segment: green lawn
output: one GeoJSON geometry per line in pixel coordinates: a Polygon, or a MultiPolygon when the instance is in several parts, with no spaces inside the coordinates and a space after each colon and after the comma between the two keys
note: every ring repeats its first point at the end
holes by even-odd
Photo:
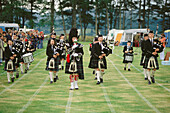
{"type": "MultiPolygon", "coordinates": [[[[170,72],[170,66],[163,66],[159,60],[160,68],[155,74],[157,83],[148,85],[147,81],[144,81],[144,77],[142,73],[142,67],[139,65],[141,56],[140,49],[133,48],[139,54],[135,55],[135,59],[131,68],[132,72],[124,71],[123,68],[122,58],[123,54],[122,52],[123,48],[121,47],[115,47],[114,54],[110,55],[107,59],[108,68],[104,77],[104,83],[96,86],[96,81],[92,79],[94,79],[94,75],[92,75],[92,69],[89,69],[88,66],[90,57],[89,54],[89,42],[84,42],[84,62],[85,80],[79,80],[79,90],[70,91],[69,88],[70,88],[69,75],[66,75],[63,70],[59,72],[59,79],[57,83],[51,84],[49,78],[48,71],[45,70],[46,63],[46,59],[45,48],[38,50],[34,53],[34,61],[30,67],[30,71],[26,74],[20,76],[20,78],[16,79],[14,83],[8,84],[7,81],[6,73],[4,73],[2,65],[0,68],[0,113],[13,113],[17,112],[32,113],[49,113],[53,112],[58,113],[68,112],[75,113],[96,112],[107,113],[111,112],[124,113],[129,113],[133,112],[140,113],[152,113],[156,112],[169,113],[170,109],[170,76],[168,76],[170,72]]],[[[166,48],[166,52],[170,50],[170,48],[166,48]]]]}

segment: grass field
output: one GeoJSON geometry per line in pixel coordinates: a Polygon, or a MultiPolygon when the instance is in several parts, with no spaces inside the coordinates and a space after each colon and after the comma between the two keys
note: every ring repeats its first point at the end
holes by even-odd
{"type": "MultiPolygon", "coordinates": [[[[134,48],[135,51],[139,53],[139,55],[135,55],[135,59],[131,68],[132,72],[124,71],[123,68],[122,58],[123,54],[122,51],[123,47],[115,47],[114,54],[110,55],[107,59],[108,68],[104,77],[104,83],[96,86],[96,82],[94,79],[94,75],[92,75],[92,70],[88,68],[88,64],[90,58],[88,48],[89,50],[88,42],[84,42],[84,62],[85,80],[79,80],[79,90],[70,91],[69,88],[70,88],[69,75],[66,75],[63,70],[59,72],[59,79],[56,83],[50,84],[49,76],[47,71],[45,71],[46,58],[45,49],[37,50],[34,54],[34,61],[31,65],[28,73],[20,76],[17,80],[16,78],[14,83],[8,84],[6,74],[3,70],[2,65],[0,68],[0,113],[18,113],[22,112],[27,113],[52,113],[50,112],[61,113],[65,112],[68,113],[82,113],[89,112],[96,113],[94,112],[109,113],[109,112],[116,113],[129,113],[133,112],[138,113],[155,113],[153,112],[162,113],[169,113],[170,111],[170,66],[162,66],[159,60],[160,70],[157,71],[155,75],[156,77],[156,83],[154,84],[148,85],[147,81],[144,81],[144,77],[142,73],[142,67],[139,66],[140,60],[140,48],[138,49],[134,48]]],[[[170,48],[166,48],[166,51],[170,51],[170,48]]]]}

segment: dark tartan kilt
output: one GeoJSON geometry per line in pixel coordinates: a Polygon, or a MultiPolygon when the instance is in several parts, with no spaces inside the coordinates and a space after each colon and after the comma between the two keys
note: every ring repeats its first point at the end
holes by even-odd
{"type": "MultiPolygon", "coordinates": [[[[87,67],[94,69],[99,68],[98,64],[99,60],[99,58],[97,58],[91,57],[90,60],[89,66],[87,67]]],[[[103,57],[103,60],[102,58],[104,65],[101,66],[102,69],[107,69],[107,62],[105,57],[103,57]]]]}
{"type": "Polygon", "coordinates": [[[140,63],[141,66],[143,66],[146,58],[146,56],[142,55],[140,63]]]}
{"type": "Polygon", "coordinates": [[[147,58],[146,56],[144,63],[143,68],[148,69],[157,69],[158,70],[159,69],[159,65],[158,62],[157,57],[153,56],[155,60],[156,65],[157,66],[153,65],[154,68],[149,68],[148,66],[152,67],[152,66],[151,62],[149,65],[149,59],[152,57],[147,58]]]}
{"type": "Polygon", "coordinates": [[[61,57],[57,57],[57,59],[55,59],[55,68],[49,68],[49,63],[50,59],[48,60],[47,58],[46,66],[46,70],[49,71],[59,71],[60,58],[61,57]]]}
{"type": "Polygon", "coordinates": [[[15,60],[13,60],[13,70],[7,70],[7,64],[9,60],[5,60],[5,64],[4,69],[6,71],[16,71],[15,64],[15,60]]]}
{"type": "MultiPolygon", "coordinates": [[[[132,63],[133,62],[133,60],[132,61],[127,61],[127,60],[125,60],[125,57],[126,55],[124,55],[123,63],[132,63]]],[[[130,55],[131,56],[131,55],[130,55]]],[[[133,55],[132,55],[133,56],[133,55]]],[[[134,57],[133,58],[134,58],[134,57]]]]}
{"type": "MultiPolygon", "coordinates": [[[[78,73],[79,77],[79,79],[84,79],[84,74],[83,65],[83,61],[81,57],[80,61],[76,61],[77,65],[77,72],[74,73],[78,73]]],[[[71,60],[70,63],[66,62],[65,73],[69,74],[73,74],[73,72],[69,72],[69,68],[71,63],[71,60]]]]}

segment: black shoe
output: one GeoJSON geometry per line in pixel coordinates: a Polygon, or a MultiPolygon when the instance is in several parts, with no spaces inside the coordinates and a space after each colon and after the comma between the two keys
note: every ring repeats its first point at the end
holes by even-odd
{"type": "Polygon", "coordinates": [[[75,88],[75,90],[78,90],[80,88],[75,88]]]}
{"type": "Polygon", "coordinates": [[[152,78],[151,76],[152,83],[155,83],[154,75],[152,78]]]}
{"type": "Polygon", "coordinates": [[[101,77],[100,79],[100,83],[103,83],[103,79],[101,77]]]}
{"type": "Polygon", "coordinates": [[[54,83],[52,82],[54,81],[50,81],[50,84],[54,83]]]}
{"type": "Polygon", "coordinates": [[[148,78],[143,79],[146,80],[148,80],[148,78]]]}
{"type": "Polygon", "coordinates": [[[64,70],[64,66],[62,66],[62,70],[64,70]]]}
{"type": "Polygon", "coordinates": [[[27,69],[25,69],[25,73],[27,73],[27,69]]]}
{"type": "Polygon", "coordinates": [[[8,85],[9,84],[12,82],[8,81],[8,85]]]}
{"type": "Polygon", "coordinates": [[[59,78],[60,77],[56,76],[56,80],[59,80],[59,78]]]}
{"type": "Polygon", "coordinates": [[[124,70],[126,70],[126,67],[124,67],[124,70]]]}
{"type": "Polygon", "coordinates": [[[150,85],[151,83],[152,82],[148,80],[148,84],[150,85]]]}
{"type": "Polygon", "coordinates": [[[54,78],[54,82],[56,82],[56,78],[54,78]]]}
{"type": "Polygon", "coordinates": [[[69,90],[75,90],[71,88],[70,88],[69,90]]]}
{"type": "Polygon", "coordinates": [[[131,71],[129,68],[128,71],[131,71]]]}
{"type": "Polygon", "coordinates": [[[19,73],[17,73],[16,76],[16,78],[19,78],[19,73]]]}
{"type": "Polygon", "coordinates": [[[95,77],[94,80],[97,80],[97,77],[95,77]]]}
{"type": "Polygon", "coordinates": [[[15,78],[13,77],[12,77],[11,80],[13,83],[15,78]]]}
{"type": "Polygon", "coordinates": [[[100,84],[99,80],[96,84],[100,84]]]}
{"type": "Polygon", "coordinates": [[[93,70],[93,74],[95,74],[95,70],[93,70]]]}

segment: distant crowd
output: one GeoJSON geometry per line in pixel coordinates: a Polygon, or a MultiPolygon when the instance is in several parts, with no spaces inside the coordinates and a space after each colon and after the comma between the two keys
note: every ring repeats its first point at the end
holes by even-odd
{"type": "Polygon", "coordinates": [[[17,38],[17,40],[24,39],[27,43],[27,41],[31,41],[31,45],[34,45],[32,46],[36,49],[34,50],[43,48],[44,33],[43,31],[33,30],[27,32],[14,30],[8,29],[7,31],[3,31],[0,27],[0,65],[2,65],[2,61],[4,60],[4,54],[5,46],[6,48],[8,44],[8,40],[13,40],[14,36],[18,37],[17,38]]]}

